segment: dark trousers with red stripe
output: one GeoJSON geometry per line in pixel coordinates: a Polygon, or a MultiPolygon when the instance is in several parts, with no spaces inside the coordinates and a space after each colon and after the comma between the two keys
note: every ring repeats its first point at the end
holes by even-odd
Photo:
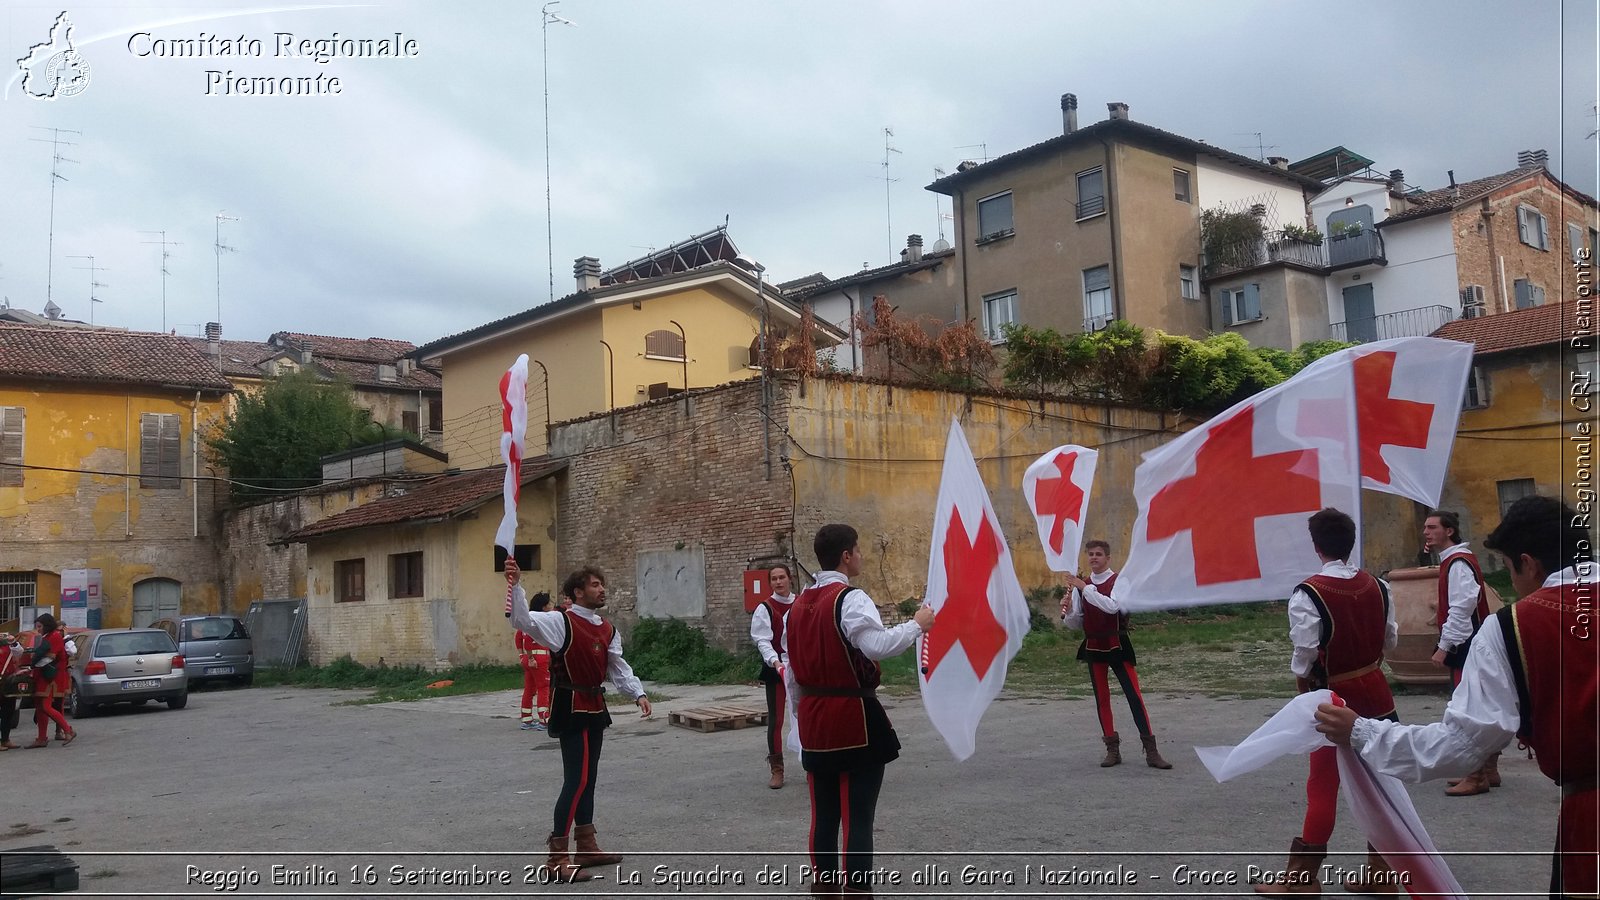
{"type": "Polygon", "coordinates": [[[1138,733],[1142,736],[1148,736],[1152,733],[1134,665],[1125,660],[1108,663],[1092,661],[1088,663],[1100,723],[1104,735],[1108,737],[1114,733],[1115,729],[1109,697],[1108,669],[1115,674],[1131,710],[1138,733]]]}
{"type": "Polygon", "coordinates": [[[870,889],[871,883],[867,876],[873,865],[873,835],[875,811],[884,776],[884,765],[877,765],[838,772],[807,772],[807,778],[811,796],[812,818],[809,845],[814,883],[837,886],[847,884],[870,889]],[[841,832],[844,854],[842,872],[839,863],[841,832]]]}
{"type": "Polygon", "coordinates": [[[770,681],[765,683],[766,700],[768,712],[767,739],[768,758],[779,757],[783,754],[782,735],[786,710],[786,688],[782,681],[770,681]]]}
{"type": "Polygon", "coordinates": [[[574,825],[588,825],[593,823],[595,785],[598,772],[598,764],[603,742],[604,728],[576,729],[562,731],[559,738],[563,767],[563,785],[554,810],[553,835],[568,836],[574,825]]]}

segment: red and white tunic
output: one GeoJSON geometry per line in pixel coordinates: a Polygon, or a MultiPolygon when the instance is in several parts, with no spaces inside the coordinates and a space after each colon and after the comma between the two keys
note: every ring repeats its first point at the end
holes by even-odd
{"type": "Polygon", "coordinates": [[[1296,588],[1290,598],[1291,638],[1295,648],[1291,664],[1294,674],[1315,686],[1326,686],[1340,695],[1355,712],[1374,719],[1394,716],[1394,700],[1381,666],[1384,655],[1399,642],[1393,606],[1383,585],[1371,575],[1341,561],[1333,561],[1296,588]]]}
{"type": "Polygon", "coordinates": [[[1468,544],[1460,543],[1441,552],[1436,614],[1440,629],[1438,648],[1446,653],[1445,664],[1451,669],[1460,669],[1464,666],[1468,647],[1473,637],[1490,614],[1480,566],[1468,544]]]}

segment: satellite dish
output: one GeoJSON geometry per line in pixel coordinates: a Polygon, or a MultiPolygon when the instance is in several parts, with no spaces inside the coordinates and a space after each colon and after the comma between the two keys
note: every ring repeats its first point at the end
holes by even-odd
{"type": "Polygon", "coordinates": [[[941,237],[936,240],[932,246],[932,252],[943,252],[951,248],[950,242],[943,237],[941,237]]]}
{"type": "Polygon", "coordinates": [[[53,320],[59,318],[62,312],[61,308],[52,301],[49,301],[43,311],[48,318],[53,320]]]}

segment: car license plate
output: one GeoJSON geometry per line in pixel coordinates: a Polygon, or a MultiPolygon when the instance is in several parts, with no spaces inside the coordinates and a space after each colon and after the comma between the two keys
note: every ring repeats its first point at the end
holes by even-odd
{"type": "Polygon", "coordinates": [[[121,689],[123,690],[159,688],[161,683],[159,679],[145,679],[143,680],[131,680],[122,682],[121,689]]]}
{"type": "Polygon", "coordinates": [[[210,666],[205,668],[205,674],[210,675],[217,675],[234,674],[234,666],[210,666]]]}

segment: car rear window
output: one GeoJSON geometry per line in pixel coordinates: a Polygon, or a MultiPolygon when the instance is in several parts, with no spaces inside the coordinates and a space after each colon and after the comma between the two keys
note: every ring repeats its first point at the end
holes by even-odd
{"type": "Polygon", "coordinates": [[[158,632],[139,632],[101,635],[96,645],[95,652],[96,657],[109,657],[163,653],[175,653],[177,648],[166,633],[158,632]]]}
{"type": "Polygon", "coordinates": [[[241,619],[219,617],[190,620],[183,623],[184,641],[202,640],[223,640],[248,639],[249,635],[241,619]]]}

